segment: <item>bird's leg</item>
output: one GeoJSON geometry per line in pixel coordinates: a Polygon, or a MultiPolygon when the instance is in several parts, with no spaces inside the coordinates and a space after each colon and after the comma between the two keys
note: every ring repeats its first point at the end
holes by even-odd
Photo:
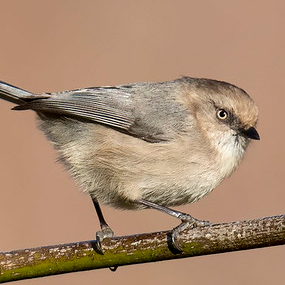
{"type": "Polygon", "coordinates": [[[91,195],[91,198],[93,202],[95,208],[99,221],[101,229],[101,231],[97,231],[96,234],[96,245],[98,250],[102,255],[103,253],[101,243],[102,240],[106,238],[112,238],[114,235],[114,233],[110,227],[105,220],[102,213],[101,209],[97,200],[91,195]]]}
{"type": "Polygon", "coordinates": [[[182,252],[182,250],[179,246],[176,241],[178,236],[180,232],[187,228],[192,228],[210,225],[210,222],[206,221],[202,221],[195,218],[188,214],[171,209],[143,199],[137,201],[137,203],[142,204],[150,208],[152,208],[160,211],[172,216],[181,220],[181,224],[173,229],[172,231],[171,238],[171,243],[174,248],[179,252],[182,252]]]}

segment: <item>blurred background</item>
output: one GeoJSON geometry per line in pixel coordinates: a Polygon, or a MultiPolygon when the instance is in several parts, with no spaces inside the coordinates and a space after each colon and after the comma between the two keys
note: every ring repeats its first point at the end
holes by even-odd
{"type": "MultiPolygon", "coordinates": [[[[249,219],[285,213],[284,208],[284,124],[285,32],[285,2],[276,0],[265,1],[155,0],[134,1],[128,0],[82,1],[68,0],[2,0],[0,23],[1,40],[0,49],[0,79],[27,90],[38,93],[104,85],[112,85],[135,82],[172,80],[183,75],[211,78],[228,81],[244,89],[253,97],[260,109],[259,132],[262,140],[252,142],[240,168],[228,179],[207,197],[195,204],[176,208],[202,219],[219,222],[249,219]]],[[[36,126],[35,114],[29,111],[21,112],[11,111],[12,104],[0,101],[0,183],[1,251],[93,239],[99,227],[92,203],[87,195],[82,194],[63,166],[56,162],[56,153],[36,126]]],[[[121,267],[114,273],[106,269],[68,274],[18,282],[17,284],[95,284],[174,284],[281,284],[284,279],[285,246],[275,247],[147,264],[121,267]]],[[[170,229],[178,224],[176,220],[153,210],[135,212],[114,210],[103,206],[105,217],[117,235],[123,235],[170,229]]]]}

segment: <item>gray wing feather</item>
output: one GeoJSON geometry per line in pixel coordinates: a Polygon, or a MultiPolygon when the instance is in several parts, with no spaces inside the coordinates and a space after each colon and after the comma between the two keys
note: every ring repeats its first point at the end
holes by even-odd
{"type": "Polygon", "coordinates": [[[174,91],[176,84],[174,80],[173,82],[157,83],[146,83],[116,86],[114,87],[98,87],[55,93],[45,94],[48,98],[42,97],[38,99],[32,99],[14,108],[19,110],[30,109],[40,112],[44,112],[75,117],[117,128],[133,136],[149,142],[158,142],[169,141],[178,133],[183,130],[188,113],[184,106],[176,100],[174,91]]]}
{"type": "Polygon", "coordinates": [[[58,93],[52,93],[49,98],[41,99],[36,99],[21,105],[15,107],[16,110],[30,109],[41,112],[45,112],[82,118],[99,123],[126,130],[131,126],[134,121],[132,117],[132,110],[130,104],[130,94],[115,89],[110,92],[110,90],[101,88],[92,88],[78,91],[69,91],[58,93]]]}

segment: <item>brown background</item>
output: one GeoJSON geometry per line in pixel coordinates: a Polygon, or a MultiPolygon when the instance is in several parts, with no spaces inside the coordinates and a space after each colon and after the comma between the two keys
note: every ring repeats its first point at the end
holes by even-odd
{"type": "MultiPolygon", "coordinates": [[[[98,85],[111,85],[143,81],[161,81],[173,79],[183,75],[221,79],[235,84],[245,89],[256,101],[260,110],[259,131],[262,139],[252,143],[240,168],[210,195],[195,204],[178,208],[199,218],[219,222],[247,219],[284,213],[284,112],[285,42],[284,23],[285,5],[283,0],[253,1],[193,1],[147,0],[141,1],[123,0],[91,1],[45,0],[2,0],[0,23],[0,79],[34,92],[56,91],[98,85]]],[[[0,170],[1,192],[0,207],[1,227],[0,250],[4,251],[22,248],[92,239],[99,227],[90,198],[81,193],[60,164],[55,163],[56,157],[55,151],[36,127],[35,116],[32,112],[10,112],[11,103],[0,101],[0,128],[1,132],[0,149],[0,170]]],[[[107,269],[22,281],[16,284],[134,284],[281,284],[284,280],[285,246],[270,248],[125,267],[119,268],[115,274],[107,269]]],[[[106,217],[117,235],[121,235],[169,229],[177,224],[175,220],[152,210],[136,212],[120,211],[103,207],[106,217]]]]}

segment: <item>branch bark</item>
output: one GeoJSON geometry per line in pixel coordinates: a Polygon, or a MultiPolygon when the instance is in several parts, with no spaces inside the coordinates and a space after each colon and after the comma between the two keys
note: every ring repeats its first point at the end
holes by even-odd
{"type": "Polygon", "coordinates": [[[285,215],[275,216],[252,220],[219,224],[212,224],[208,226],[191,229],[186,229],[181,232],[177,238],[178,245],[183,249],[183,253],[176,253],[172,250],[170,241],[171,231],[167,231],[120,237],[116,237],[104,240],[102,244],[104,255],[97,253],[94,241],[87,241],[65,244],[26,249],[0,253],[0,283],[5,282],[65,273],[102,268],[112,267],[180,258],[257,248],[281,245],[285,243],[285,215]]]}

